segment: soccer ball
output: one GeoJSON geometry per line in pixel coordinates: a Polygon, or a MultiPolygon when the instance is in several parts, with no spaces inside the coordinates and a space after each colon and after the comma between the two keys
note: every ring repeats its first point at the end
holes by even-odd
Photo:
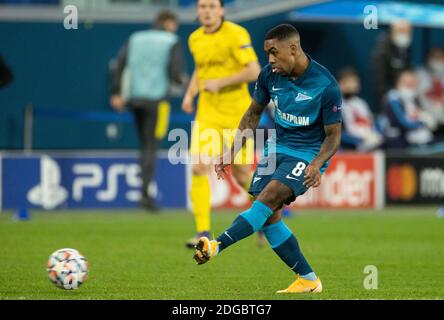
{"type": "Polygon", "coordinates": [[[76,249],[65,248],[56,251],[51,254],[48,261],[47,270],[50,281],[60,288],[68,290],[77,289],[80,285],[86,281],[88,273],[88,263],[85,257],[78,252],[76,249]]]}

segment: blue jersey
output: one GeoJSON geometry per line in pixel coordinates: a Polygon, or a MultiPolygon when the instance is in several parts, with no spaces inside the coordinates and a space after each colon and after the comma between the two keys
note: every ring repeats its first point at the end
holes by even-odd
{"type": "MultiPolygon", "coordinates": [[[[272,152],[285,154],[311,162],[318,154],[325,137],[324,126],[341,122],[341,115],[342,103],[340,91],[337,82],[327,69],[309,57],[310,62],[308,67],[302,75],[295,80],[272,72],[272,66],[268,65],[262,69],[257,81],[253,98],[259,105],[266,105],[272,100],[275,106],[275,123],[276,135],[271,137],[267,142],[265,153],[272,152]]],[[[321,170],[323,172],[328,165],[328,161],[321,170]]]]}

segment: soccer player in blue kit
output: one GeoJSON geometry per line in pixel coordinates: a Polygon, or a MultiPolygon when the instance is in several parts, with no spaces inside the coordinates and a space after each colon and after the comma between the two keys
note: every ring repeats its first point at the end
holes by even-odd
{"type": "MultiPolygon", "coordinates": [[[[340,143],[341,129],[341,95],[336,81],[327,69],[309,57],[301,48],[299,32],[292,25],[282,24],[269,31],[265,38],[264,49],[268,56],[269,63],[261,72],[257,81],[252,103],[240,122],[236,140],[242,139],[242,132],[256,129],[262,113],[267,104],[272,100],[276,103],[275,122],[276,136],[267,141],[267,147],[252,180],[249,191],[255,198],[251,207],[236,218],[230,227],[214,240],[203,237],[198,240],[194,257],[198,265],[205,263],[239,240],[243,239],[259,230],[263,231],[271,247],[296,275],[296,280],[286,289],[277,293],[291,293],[322,292],[322,284],[303,255],[295,236],[282,220],[282,209],[285,204],[289,204],[312,187],[317,188],[321,182],[321,175],[327,167],[330,159],[337,151],[340,143]],[[272,173],[261,174],[267,170],[259,170],[269,165],[271,161],[275,161],[275,168],[272,173]]],[[[225,168],[233,162],[239,144],[234,143],[229,154],[221,157],[214,168],[220,180],[226,175],[225,168]],[[229,161],[222,161],[228,157],[229,161]]]]}

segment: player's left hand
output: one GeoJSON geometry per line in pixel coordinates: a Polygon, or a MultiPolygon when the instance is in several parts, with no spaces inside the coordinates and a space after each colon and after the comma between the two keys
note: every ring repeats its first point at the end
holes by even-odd
{"type": "Polygon", "coordinates": [[[222,84],[221,80],[217,79],[212,79],[214,80],[209,80],[205,81],[204,86],[204,90],[212,93],[216,93],[220,91],[222,88],[222,84]]]}
{"type": "Polygon", "coordinates": [[[308,165],[305,171],[304,182],[303,181],[304,186],[308,189],[312,187],[315,188],[321,185],[321,175],[320,170],[316,167],[312,165],[308,165]]]}

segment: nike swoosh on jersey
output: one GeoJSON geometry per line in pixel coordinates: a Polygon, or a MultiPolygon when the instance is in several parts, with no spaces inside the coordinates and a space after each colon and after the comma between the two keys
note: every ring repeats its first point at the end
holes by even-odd
{"type": "Polygon", "coordinates": [[[294,177],[293,177],[288,174],[286,177],[287,179],[291,179],[300,181],[300,179],[298,179],[294,177]]]}
{"type": "Polygon", "coordinates": [[[275,91],[279,91],[285,89],[283,88],[275,88],[273,85],[272,90],[275,91]]]}
{"type": "Polygon", "coordinates": [[[255,177],[253,180],[253,184],[262,179],[260,178],[262,177],[255,177]]]}

